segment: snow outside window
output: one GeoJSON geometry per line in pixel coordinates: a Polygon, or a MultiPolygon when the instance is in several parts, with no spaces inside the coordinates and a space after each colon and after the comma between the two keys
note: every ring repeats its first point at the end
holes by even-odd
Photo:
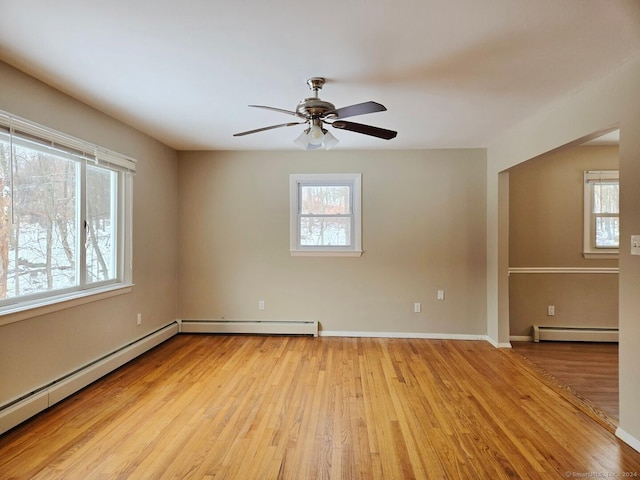
{"type": "Polygon", "coordinates": [[[131,283],[131,183],[136,161],[0,112],[0,292],[0,314],[7,313],[75,298],[81,293],[88,294],[131,283]]]}
{"type": "Polygon", "coordinates": [[[584,258],[610,258],[618,255],[619,241],[619,171],[585,171],[584,176],[584,258]]]}
{"type": "Polygon", "coordinates": [[[290,179],[290,250],[292,255],[360,256],[362,252],[361,245],[361,174],[291,174],[290,179]]]}

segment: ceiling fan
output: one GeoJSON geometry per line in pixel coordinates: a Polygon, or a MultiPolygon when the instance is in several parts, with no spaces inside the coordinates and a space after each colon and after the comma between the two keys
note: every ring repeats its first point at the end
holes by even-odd
{"type": "Polygon", "coordinates": [[[386,107],[378,103],[371,101],[343,107],[338,109],[331,103],[320,99],[318,93],[326,82],[325,78],[319,77],[313,77],[307,80],[307,84],[315,96],[303,100],[298,103],[295,111],[260,105],[249,105],[250,107],[266,109],[292,115],[303,121],[279,124],[237,133],[233,136],[242,136],[272,129],[304,124],[309,125],[294,142],[306,150],[311,150],[324,148],[329,149],[336,145],[339,141],[323,126],[328,125],[338,129],[350,131],[388,140],[396,137],[397,132],[378,127],[345,121],[342,119],[350,117],[382,111],[386,111],[386,107]]]}

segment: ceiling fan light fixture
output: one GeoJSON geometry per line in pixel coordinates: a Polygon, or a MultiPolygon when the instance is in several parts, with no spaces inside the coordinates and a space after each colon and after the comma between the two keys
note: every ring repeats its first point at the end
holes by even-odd
{"type": "Polygon", "coordinates": [[[303,149],[307,150],[309,148],[307,148],[309,144],[307,136],[308,129],[305,129],[294,141],[294,143],[303,149]]]}
{"type": "Polygon", "coordinates": [[[324,136],[323,129],[318,125],[314,123],[310,128],[308,134],[307,133],[309,143],[313,145],[318,145],[318,146],[322,144],[324,140],[324,136]]]}
{"type": "Polygon", "coordinates": [[[339,140],[332,135],[329,131],[325,130],[324,131],[324,143],[326,150],[329,150],[335,146],[339,143],[339,140]]]}
{"type": "Polygon", "coordinates": [[[316,130],[314,130],[314,125],[301,133],[293,142],[304,150],[311,150],[324,149],[329,150],[340,142],[329,132],[327,130],[320,127],[316,130]]]}

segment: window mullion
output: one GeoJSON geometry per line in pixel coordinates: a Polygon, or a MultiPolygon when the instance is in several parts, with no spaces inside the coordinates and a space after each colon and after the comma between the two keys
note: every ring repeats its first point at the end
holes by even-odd
{"type": "Polygon", "coordinates": [[[85,289],[87,284],[86,273],[87,231],[86,195],[87,171],[86,160],[78,162],[80,173],[78,176],[78,203],[77,207],[78,217],[78,223],[77,225],[79,234],[78,237],[78,270],[77,272],[81,289],[85,289]]]}

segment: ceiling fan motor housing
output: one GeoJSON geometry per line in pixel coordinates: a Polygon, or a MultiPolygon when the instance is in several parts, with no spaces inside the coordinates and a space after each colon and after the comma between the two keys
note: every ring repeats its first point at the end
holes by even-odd
{"type": "Polygon", "coordinates": [[[322,77],[312,77],[307,80],[307,84],[314,93],[315,96],[310,98],[306,98],[299,103],[296,108],[296,113],[297,115],[310,120],[324,117],[326,113],[335,110],[335,107],[332,103],[321,100],[318,95],[318,91],[321,90],[326,80],[322,77]]]}
{"type": "Polygon", "coordinates": [[[335,110],[335,106],[331,103],[317,98],[306,98],[297,105],[296,112],[298,115],[308,119],[313,118],[319,118],[324,116],[328,112],[335,110]]]}

